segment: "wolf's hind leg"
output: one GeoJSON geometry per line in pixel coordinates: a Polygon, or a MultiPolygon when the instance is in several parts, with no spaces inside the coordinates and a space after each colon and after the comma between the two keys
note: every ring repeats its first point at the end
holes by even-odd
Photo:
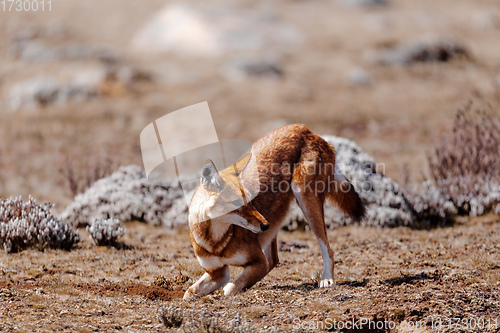
{"type": "Polygon", "coordinates": [[[334,255],[332,250],[331,250],[327,236],[326,227],[324,221],[324,210],[323,206],[324,200],[321,199],[320,195],[316,195],[310,191],[305,190],[301,185],[294,182],[292,182],[292,189],[299,205],[304,214],[309,226],[317,238],[321,251],[323,262],[323,270],[322,277],[319,283],[319,287],[329,287],[334,285],[334,255]]]}
{"type": "Polygon", "coordinates": [[[204,296],[220,288],[226,284],[229,280],[229,267],[226,265],[212,272],[206,273],[195,283],[185,292],[183,299],[187,299],[194,296],[204,296]]]}
{"type": "Polygon", "coordinates": [[[277,266],[279,262],[278,252],[277,241],[277,237],[276,237],[265,247],[264,247],[263,251],[267,259],[268,263],[268,272],[270,272],[273,268],[277,266]]]}

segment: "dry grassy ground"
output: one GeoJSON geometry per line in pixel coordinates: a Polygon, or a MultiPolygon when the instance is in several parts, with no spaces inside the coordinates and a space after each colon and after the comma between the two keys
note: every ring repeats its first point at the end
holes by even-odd
{"type": "MultiPolygon", "coordinates": [[[[335,253],[337,286],[328,290],[316,288],[316,280],[322,268],[320,250],[311,232],[281,233],[279,239],[285,242],[304,241],[308,247],[289,252],[280,251],[280,265],[249,291],[233,297],[224,297],[221,291],[191,302],[180,302],[184,290],[203,273],[194,257],[186,229],[167,230],[138,223],[128,223],[121,249],[93,246],[82,229],[83,241],[71,252],[49,250],[42,252],[30,250],[15,254],[0,253],[0,330],[20,332],[51,331],[85,332],[96,331],[117,331],[134,332],[166,330],[156,317],[162,305],[181,306],[197,311],[196,320],[216,318],[220,325],[225,325],[239,313],[252,331],[267,328],[285,332],[302,329],[306,331],[318,323],[339,322],[368,319],[384,321],[400,330],[414,323],[424,331],[431,331],[433,323],[441,331],[463,331],[467,323],[490,322],[490,327],[475,331],[494,332],[500,330],[500,265],[500,221],[496,215],[464,220],[451,227],[428,230],[362,228],[355,226],[341,228],[328,234],[335,253]]],[[[232,279],[237,272],[236,267],[232,272],[232,279]]]]}

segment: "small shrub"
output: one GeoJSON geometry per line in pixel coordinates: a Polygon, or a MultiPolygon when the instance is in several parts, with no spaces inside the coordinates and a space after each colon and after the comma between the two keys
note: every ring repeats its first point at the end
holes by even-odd
{"type": "Polygon", "coordinates": [[[29,247],[70,249],[76,243],[80,240],[77,232],[72,227],[54,216],[49,212],[53,206],[51,203],[38,204],[35,199],[30,196],[28,201],[24,201],[20,198],[0,199],[0,242],[8,253],[15,252],[29,247]]]}
{"type": "Polygon", "coordinates": [[[73,197],[89,188],[94,182],[111,174],[114,166],[110,158],[108,157],[95,156],[90,162],[87,155],[85,160],[74,158],[76,157],[68,157],[65,161],[64,165],[59,169],[65,178],[65,181],[73,197]]]}
{"type": "Polygon", "coordinates": [[[206,308],[196,309],[191,309],[183,308],[180,303],[172,303],[161,307],[158,313],[158,319],[164,324],[166,328],[177,328],[179,332],[192,333],[229,333],[234,332],[238,333],[257,332],[256,328],[247,321],[242,319],[241,313],[234,313],[233,318],[226,324],[223,323],[223,319],[218,313],[210,311],[206,308]]]}
{"type": "Polygon", "coordinates": [[[168,328],[180,328],[184,321],[184,313],[182,305],[172,304],[162,306],[158,314],[158,319],[168,328]]]}
{"type": "Polygon", "coordinates": [[[112,246],[118,244],[118,238],[124,235],[125,229],[120,226],[120,221],[116,219],[105,219],[103,220],[96,220],[90,224],[92,225],[86,227],[86,229],[89,233],[94,243],[99,246],[112,246]]]}
{"type": "Polygon", "coordinates": [[[473,109],[471,102],[464,109],[457,111],[452,132],[448,134],[436,144],[428,159],[433,179],[438,190],[454,204],[459,214],[475,216],[481,215],[488,211],[500,214],[500,119],[481,111],[473,109]]]}

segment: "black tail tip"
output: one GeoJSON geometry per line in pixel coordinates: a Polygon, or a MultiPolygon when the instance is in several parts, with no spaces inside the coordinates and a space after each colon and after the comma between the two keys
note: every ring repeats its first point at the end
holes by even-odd
{"type": "Polygon", "coordinates": [[[366,207],[359,195],[357,192],[355,196],[356,198],[354,208],[351,212],[350,216],[355,222],[359,222],[366,217],[367,213],[366,207]]]}

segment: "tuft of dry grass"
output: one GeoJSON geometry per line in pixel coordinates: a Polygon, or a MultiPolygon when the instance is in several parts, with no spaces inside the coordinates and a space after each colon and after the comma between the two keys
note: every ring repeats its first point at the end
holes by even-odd
{"type": "Polygon", "coordinates": [[[457,111],[452,130],[437,141],[427,159],[432,178],[419,184],[409,184],[409,165],[404,168],[404,184],[408,199],[412,206],[417,222],[416,227],[421,226],[425,227],[439,225],[443,226],[454,219],[457,214],[462,215],[478,216],[491,212],[500,214],[500,159],[500,118],[492,112],[488,113],[476,108],[470,101],[465,107],[457,111]]]}
{"type": "Polygon", "coordinates": [[[452,132],[447,134],[436,143],[431,154],[428,159],[432,176],[438,189],[453,202],[459,214],[476,216],[492,210],[496,213],[500,213],[500,153],[500,118],[476,108],[469,102],[464,108],[458,110],[454,122],[452,132]]]}
{"type": "Polygon", "coordinates": [[[158,319],[163,323],[166,328],[173,329],[177,328],[179,332],[190,333],[230,333],[234,332],[239,333],[255,332],[256,328],[247,321],[243,319],[240,313],[232,311],[233,319],[226,324],[218,313],[210,310],[206,307],[198,308],[185,308],[180,301],[173,301],[161,307],[158,313],[158,319]]]}
{"type": "Polygon", "coordinates": [[[92,158],[85,156],[78,158],[74,156],[71,157],[67,157],[63,166],[59,169],[65,178],[65,182],[73,198],[78,194],[82,193],[96,181],[104,177],[111,175],[115,168],[116,167],[109,156],[95,156],[92,158]]]}
{"type": "Polygon", "coordinates": [[[158,318],[163,324],[167,328],[180,328],[184,321],[184,313],[182,305],[178,305],[174,304],[165,305],[161,307],[158,314],[158,318]]]}

